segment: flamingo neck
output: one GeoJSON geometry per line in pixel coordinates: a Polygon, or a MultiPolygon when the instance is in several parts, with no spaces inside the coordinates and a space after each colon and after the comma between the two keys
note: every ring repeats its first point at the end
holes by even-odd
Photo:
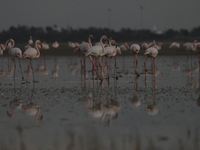
{"type": "Polygon", "coordinates": [[[91,36],[89,36],[88,41],[91,49],[92,45],[91,40],[91,36]]]}
{"type": "Polygon", "coordinates": [[[35,49],[37,50],[37,54],[35,58],[39,58],[40,54],[40,52],[38,46],[37,47],[38,41],[36,41],[35,44],[35,49]]]}
{"type": "Polygon", "coordinates": [[[102,54],[105,54],[105,48],[102,41],[104,37],[102,36],[100,40],[100,44],[103,50],[102,54]]]}
{"type": "Polygon", "coordinates": [[[9,54],[11,55],[11,51],[13,48],[15,44],[15,41],[12,39],[10,39],[10,42],[8,44],[11,42],[12,44],[12,45],[9,50],[9,54]]]}

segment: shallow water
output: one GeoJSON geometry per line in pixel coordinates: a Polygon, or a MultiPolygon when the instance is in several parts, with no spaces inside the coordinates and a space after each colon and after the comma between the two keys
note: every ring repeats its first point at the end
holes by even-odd
{"type": "MultiPolygon", "coordinates": [[[[0,145],[1,149],[26,149],[30,150],[76,149],[88,150],[89,149],[155,149],[199,149],[199,129],[200,121],[198,118],[200,110],[199,72],[198,57],[196,56],[189,57],[185,56],[158,56],[156,61],[157,79],[151,72],[151,63],[150,58],[147,62],[147,68],[149,72],[145,75],[144,66],[145,56],[138,56],[140,76],[137,78],[134,72],[133,57],[126,55],[124,60],[123,56],[117,57],[117,70],[118,80],[115,80],[114,58],[109,60],[110,72],[110,81],[106,80],[107,74],[105,67],[105,77],[103,83],[96,79],[94,81],[91,70],[92,66],[88,58],[86,60],[86,74],[83,74],[84,70],[80,63],[80,56],[47,56],[44,62],[43,55],[38,59],[33,60],[34,75],[36,82],[33,82],[33,77],[31,73],[28,77],[28,83],[22,82],[21,75],[17,58],[16,61],[16,70],[13,69],[13,63],[10,59],[9,66],[7,58],[3,58],[2,72],[6,73],[5,77],[1,77],[0,84],[1,99],[0,120],[0,125],[1,129],[0,134],[0,145]],[[43,68],[46,63],[46,70],[43,68]],[[24,110],[29,107],[32,109],[24,110]],[[10,72],[8,69],[10,65],[10,72]]],[[[29,59],[22,59],[21,62],[24,77],[26,81],[29,59]]]]}

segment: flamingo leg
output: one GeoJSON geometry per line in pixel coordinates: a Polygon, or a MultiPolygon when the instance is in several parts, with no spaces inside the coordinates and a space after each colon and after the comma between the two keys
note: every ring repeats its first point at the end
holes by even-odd
{"type": "Polygon", "coordinates": [[[116,63],[117,65],[116,60],[116,55],[115,57],[115,68],[116,80],[118,80],[117,71],[117,70],[116,63]]]}
{"type": "MultiPolygon", "coordinates": [[[[95,71],[99,79],[102,81],[102,79],[99,75],[96,69],[95,61],[90,57],[92,56],[89,56],[89,57],[93,64],[93,71],[95,71]]],[[[94,73],[93,75],[93,80],[94,78],[94,73]]]]}
{"type": "Polygon", "coordinates": [[[28,77],[30,68],[32,58],[31,60],[30,58],[30,64],[29,62],[28,69],[26,83],[28,81],[28,77]]]}
{"type": "Polygon", "coordinates": [[[146,62],[148,58],[148,55],[144,63],[145,69],[145,73],[147,71],[146,68],[146,62]]]}
{"type": "Polygon", "coordinates": [[[16,67],[15,56],[14,58],[14,73],[13,78],[15,83],[15,75],[16,67]]]}
{"type": "Polygon", "coordinates": [[[32,63],[32,58],[31,60],[31,66],[33,77],[33,83],[35,80],[34,73],[32,63]]]}
{"type": "Polygon", "coordinates": [[[108,61],[109,57],[108,56],[105,63],[107,68],[108,80],[109,78],[109,74],[108,61]]]}
{"type": "Polygon", "coordinates": [[[101,69],[101,74],[102,80],[104,75],[102,62],[102,57],[99,57],[99,62],[101,69]]]}
{"type": "Polygon", "coordinates": [[[19,60],[19,64],[21,72],[22,78],[23,81],[24,79],[21,66],[20,58],[18,58],[19,60]]]}
{"type": "Polygon", "coordinates": [[[138,76],[139,76],[138,69],[138,56],[137,58],[138,54],[135,55],[136,63],[135,72],[137,75],[138,76]]]}

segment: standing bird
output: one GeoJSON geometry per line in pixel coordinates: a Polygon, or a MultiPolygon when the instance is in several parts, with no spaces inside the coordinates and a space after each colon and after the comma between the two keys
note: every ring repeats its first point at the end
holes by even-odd
{"type": "Polygon", "coordinates": [[[79,48],[77,48],[72,52],[74,52],[78,51],[82,53],[81,62],[82,64],[82,59],[84,56],[84,62],[85,60],[85,53],[92,47],[91,38],[93,40],[94,39],[93,35],[89,35],[88,40],[88,42],[83,41],[78,47],[79,48]]]}
{"type": "Polygon", "coordinates": [[[105,63],[107,68],[108,78],[109,79],[108,62],[108,59],[113,57],[116,56],[117,52],[116,46],[117,48],[117,42],[116,44],[115,40],[110,40],[109,42],[109,46],[105,47],[105,55],[107,58],[105,63]],[[115,44],[116,47],[113,47],[112,44],[115,44]]]}
{"type": "Polygon", "coordinates": [[[158,45],[155,44],[149,47],[153,47],[157,49],[157,50],[161,50],[163,43],[161,42],[160,41],[158,45]]]}
{"type": "MultiPolygon", "coordinates": [[[[30,65],[32,70],[33,76],[33,80],[35,81],[33,69],[32,63],[32,59],[35,58],[39,58],[40,56],[40,52],[37,45],[39,44],[42,48],[42,42],[41,44],[40,40],[37,40],[35,43],[35,48],[28,48],[24,53],[22,57],[22,58],[26,58],[26,57],[30,59],[30,62],[28,66],[28,71],[29,73],[30,65]]],[[[28,79],[28,75],[27,73],[27,76],[26,83],[28,79]]]]}
{"type": "MultiPolygon", "coordinates": [[[[137,75],[138,76],[139,76],[138,69],[138,54],[140,50],[140,46],[137,44],[133,44],[130,46],[130,50],[133,54],[133,61],[134,59],[134,55],[135,57],[136,63],[135,72],[137,75]]],[[[134,60],[134,62],[135,62],[135,61],[134,60]]]]}
{"type": "Polygon", "coordinates": [[[30,36],[30,38],[28,42],[29,45],[32,45],[33,43],[32,36],[30,36]]]}
{"type": "Polygon", "coordinates": [[[58,48],[59,46],[59,44],[56,40],[52,45],[53,48],[58,48]]]}
{"type": "Polygon", "coordinates": [[[170,44],[169,48],[178,49],[180,48],[180,44],[178,42],[174,42],[170,44]]]}
{"type": "Polygon", "coordinates": [[[141,48],[146,49],[155,45],[155,43],[156,45],[155,40],[152,40],[154,41],[148,44],[145,42],[142,43],[141,48]]]}
{"type": "Polygon", "coordinates": [[[20,49],[16,47],[14,47],[15,43],[16,42],[12,39],[10,39],[6,42],[6,46],[9,47],[9,53],[8,51],[9,55],[10,55],[14,57],[14,68],[16,68],[15,56],[16,58],[17,56],[19,60],[19,64],[22,76],[22,81],[24,79],[21,66],[20,58],[22,57],[22,53],[21,49],[20,49]],[[12,45],[9,45],[9,43],[12,43],[12,45]]]}
{"type": "MultiPolygon", "coordinates": [[[[148,57],[152,57],[153,58],[154,68],[154,73],[156,76],[156,58],[158,54],[158,50],[156,48],[152,47],[149,48],[145,51],[144,55],[147,55],[147,57],[144,63],[145,69],[146,72],[146,62],[148,58],[148,57]]],[[[153,68],[153,63],[152,65],[152,70],[153,68]]]]}

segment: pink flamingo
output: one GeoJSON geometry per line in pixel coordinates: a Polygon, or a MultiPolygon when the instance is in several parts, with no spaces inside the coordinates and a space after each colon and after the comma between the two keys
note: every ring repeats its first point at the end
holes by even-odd
{"type": "Polygon", "coordinates": [[[117,48],[117,42],[116,44],[115,40],[110,40],[109,42],[109,46],[107,47],[105,47],[105,55],[107,58],[105,63],[107,67],[108,79],[109,79],[108,62],[108,59],[113,57],[116,56],[117,52],[116,46],[117,48]],[[112,44],[115,44],[116,47],[113,47],[112,44]]]}
{"type": "Polygon", "coordinates": [[[85,53],[92,47],[91,38],[93,40],[94,39],[93,35],[89,35],[88,40],[88,42],[83,41],[78,47],[79,48],[77,48],[72,52],[74,52],[78,51],[82,53],[81,62],[82,64],[82,58],[84,57],[84,61],[85,61],[85,57],[83,56],[85,56],[85,53]]]}
{"type": "MultiPolygon", "coordinates": [[[[0,47],[0,55],[3,55],[3,51],[5,51],[6,46],[3,44],[1,44],[0,47]]],[[[4,77],[5,77],[6,73],[5,75],[3,64],[3,56],[2,59],[2,71],[1,76],[4,77]]]]}
{"type": "MultiPolygon", "coordinates": [[[[135,72],[137,75],[138,76],[139,76],[138,69],[138,54],[140,50],[140,46],[137,44],[132,44],[130,48],[130,50],[133,54],[133,61],[134,59],[134,55],[135,57],[136,63],[135,72]]],[[[134,60],[134,62],[135,62],[135,61],[134,60]]]]}
{"type": "Polygon", "coordinates": [[[100,42],[101,46],[97,45],[98,46],[93,46],[86,52],[86,56],[90,56],[89,57],[93,64],[93,68],[96,72],[98,76],[101,81],[103,80],[103,66],[101,62],[102,56],[106,55],[105,54],[105,48],[102,42],[103,39],[107,40],[109,43],[109,39],[104,35],[103,35],[100,40],[100,42]],[[101,67],[101,77],[99,76],[96,70],[96,68],[95,63],[96,63],[92,58],[91,56],[94,56],[99,58],[99,62],[101,67]]]}
{"type": "Polygon", "coordinates": [[[30,36],[30,38],[28,42],[29,45],[32,45],[33,43],[32,36],[30,36]]]}
{"type": "Polygon", "coordinates": [[[20,49],[16,47],[14,47],[15,43],[16,42],[12,39],[10,39],[6,42],[6,46],[8,46],[9,43],[11,43],[13,44],[9,46],[9,53],[8,51],[9,55],[10,55],[14,57],[14,68],[16,68],[15,57],[18,57],[19,61],[19,64],[22,76],[22,81],[24,79],[21,66],[20,58],[22,57],[22,53],[21,49],[20,49]]]}
{"type": "Polygon", "coordinates": [[[141,48],[147,49],[148,48],[153,46],[154,44],[155,46],[155,40],[152,40],[154,41],[148,44],[145,42],[142,43],[141,48]]]}
{"type": "MultiPolygon", "coordinates": [[[[34,81],[35,81],[33,69],[32,63],[32,59],[35,58],[39,58],[40,56],[40,52],[37,45],[40,44],[38,45],[42,46],[42,42],[41,44],[40,40],[37,40],[35,43],[35,48],[28,48],[24,53],[22,57],[23,58],[29,58],[30,60],[30,62],[28,66],[28,71],[29,73],[30,65],[32,70],[33,76],[34,81]]],[[[27,73],[27,76],[26,83],[28,79],[28,75],[27,73]]]]}
{"type": "Polygon", "coordinates": [[[92,47],[91,38],[93,40],[94,39],[93,35],[90,34],[88,38],[88,42],[83,41],[78,47],[79,48],[77,48],[72,52],[74,52],[78,51],[82,53],[81,62],[81,79],[82,77],[82,60],[84,56],[84,76],[86,79],[86,62],[85,58],[86,58],[85,54],[88,50],[88,49],[92,47]]]}
{"type": "MultiPolygon", "coordinates": [[[[156,58],[158,54],[158,50],[156,48],[152,47],[151,47],[147,49],[144,54],[148,56],[147,57],[144,63],[145,67],[145,72],[146,70],[146,62],[148,58],[148,57],[152,57],[153,58],[154,68],[154,73],[156,78],[156,58]]],[[[152,63],[152,67],[153,69],[153,65],[152,63]]]]}
{"type": "Polygon", "coordinates": [[[53,48],[58,48],[59,46],[59,44],[56,40],[52,45],[53,48]]]}

